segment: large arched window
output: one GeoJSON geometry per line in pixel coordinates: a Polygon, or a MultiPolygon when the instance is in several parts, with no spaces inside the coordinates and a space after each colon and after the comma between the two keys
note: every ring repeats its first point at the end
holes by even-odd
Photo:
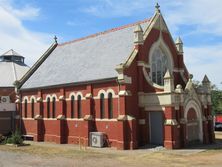
{"type": "Polygon", "coordinates": [[[164,52],[163,52],[161,48],[156,48],[158,49],[155,49],[152,55],[151,64],[152,65],[151,68],[152,81],[157,84],[163,86],[164,82],[164,80],[163,82],[164,76],[168,68],[168,62],[167,57],[164,52]]]}
{"type": "Polygon", "coordinates": [[[52,118],[55,118],[56,116],[56,99],[57,98],[53,97],[52,104],[52,118]]]}
{"type": "Polygon", "coordinates": [[[75,98],[72,94],[71,99],[71,118],[74,118],[75,108],[75,98]]]}
{"type": "Polygon", "coordinates": [[[108,96],[108,118],[111,119],[113,118],[113,100],[112,93],[109,93],[108,96]]]}
{"type": "Polygon", "coordinates": [[[27,118],[27,99],[25,99],[24,108],[24,117],[27,118]]]}
{"type": "Polygon", "coordinates": [[[79,95],[78,94],[77,101],[78,113],[77,114],[78,118],[81,118],[82,116],[81,101],[81,96],[79,95]]]}
{"type": "Polygon", "coordinates": [[[104,94],[102,94],[104,93],[100,94],[100,117],[102,120],[105,116],[105,113],[104,108],[105,110],[104,103],[104,94]]]}
{"type": "Polygon", "coordinates": [[[48,96],[47,101],[47,118],[50,118],[50,98],[48,96]]]}
{"type": "Polygon", "coordinates": [[[34,104],[34,99],[32,99],[31,102],[31,117],[34,118],[34,106],[35,102],[34,104]]]}

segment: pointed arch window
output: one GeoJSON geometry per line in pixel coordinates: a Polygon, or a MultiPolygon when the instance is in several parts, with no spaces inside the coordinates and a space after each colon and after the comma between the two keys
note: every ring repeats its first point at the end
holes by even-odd
{"type": "Polygon", "coordinates": [[[103,119],[105,118],[105,113],[104,108],[105,110],[104,103],[104,95],[102,92],[100,95],[100,118],[103,119]]]}
{"type": "Polygon", "coordinates": [[[25,99],[24,108],[24,117],[27,118],[27,99],[25,99]]]}
{"type": "Polygon", "coordinates": [[[164,76],[166,72],[169,67],[167,57],[165,53],[163,52],[161,48],[156,48],[158,49],[155,49],[152,55],[151,64],[151,72],[152,82],[153,82],[159,85],[163,86],[164,84],[164,76]]]}
{"type": "Polygon", "coordinates": [[[82,108],[81,103],[81,97],[82,96],[78,95],[77,100],[77,105],[78,110],[77,113],[78,111],[77,115],[79,119],[80,118],[82,117],[82,110],[81,106],[82,108]]]}
{"type": "Polygon", "coordinates": [[[48,96],[47,101],[47,118],[50,118],[50,98],[48,96]]]}
{"type": "Polygon", "coordinates": [[[75,110],[75,98],[72,94],[71,99],[71,118],[74,118],[75,110]]]}
{"type": "Polygon", "coordinates": [[[31,117],[34,118],[34,109],[35,109],[34,105],[35,103],[33,98],[31,101],[31,117]]]}
{"type": "Polygon", "coordinates": [[[55,118],[56,116],[56,99],[57,98],[53,97],[52,102],[52,118],[55,118]]]}
{"type": "Polygon", "coordinates": [[[112,93],[109,93],[108,96],[108,118],[111,119],[113,118],[113,98],[112,93]]]}

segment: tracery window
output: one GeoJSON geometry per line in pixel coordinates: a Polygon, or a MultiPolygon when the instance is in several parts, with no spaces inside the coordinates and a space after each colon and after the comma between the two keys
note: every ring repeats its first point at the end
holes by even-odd
{"type": "Polygon", "coordinates": [[[152,67],[151,68],[152,81],[157,84],[163,86],[164,84],[164,76],[167,70],[168,66],[168,62],[166,54],[163,52],[161,48],[156,48],[158,49],[155,49],[152,55],[151,62],[152,67]]]}

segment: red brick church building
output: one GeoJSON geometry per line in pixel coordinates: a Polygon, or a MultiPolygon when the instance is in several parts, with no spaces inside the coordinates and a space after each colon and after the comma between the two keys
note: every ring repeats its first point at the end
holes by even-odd
{"type": "Polygon", "coordinates": [[[120,149],[134,149],[147,144],[162,145],[167,148],[182,148],[193,142],[208,143],[213,143],[214,137],[211,109],[210,82],[205,75],[201,86],[195,87],[192,82],[192,78],[187,69],[184,63],[183,44],[180,37],[174,42],[158,6],[156,6],[156,11],[152,18],[142,21],[113,29],[69,42],[58,44],[57,41],[49,48],[20,81],[19,87],[20,91],[20,100],[17,100],[18,104],[18,115],[20,115],[20,125],[24,134],[33,136],[35,141],[46,141],[60,143],[78,144],[83,139],[85,143],[90,145],[91,136],[90,132],[103,132],[106,136],[106,145],[120,149]]]}

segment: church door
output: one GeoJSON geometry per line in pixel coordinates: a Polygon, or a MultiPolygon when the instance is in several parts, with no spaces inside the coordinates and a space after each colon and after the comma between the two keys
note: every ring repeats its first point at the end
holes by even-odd
{"type": "Polygon", "coordinates": [[[149,128],[150,134],[149,132],[150,136],[150,144],[161,145],[163,145],[163,113],[161,112],[156,111],[154,112],[149,112],[149,128]]]}

